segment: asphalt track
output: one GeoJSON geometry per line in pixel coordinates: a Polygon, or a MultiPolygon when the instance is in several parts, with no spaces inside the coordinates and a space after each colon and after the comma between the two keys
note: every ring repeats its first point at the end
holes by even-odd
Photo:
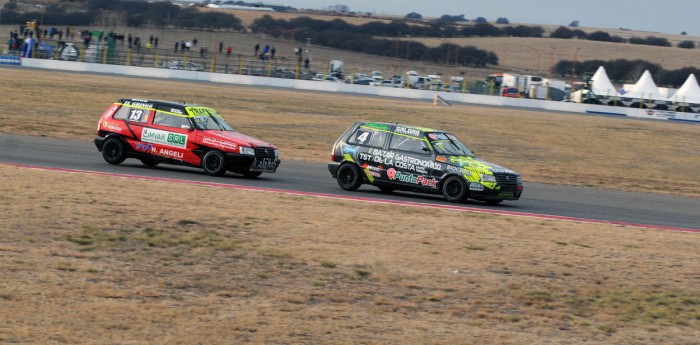
{"type": "MultiPolygon", "coordinates": [[[[455,208],[455,204],[446,202],[439,196],[400,192],[388,195],[379,193],[378,189],[365,185],[355,192],[344,192],[331,177],[325,164],[296,161],[283,161],[276,174],[264,174],[258,179],[248,179],[231,174],[221,177],[206,176],[201,169],[163,165],[152,169],[144,167],[138,160],[129,159],[119,166],[106,164],[92,142],[51,139],[43,137],[24,136],[0,134],[0,162],[24,166],[53,168],[168,179],[173,179],[238,186],[331,195],[341,197],[360,198],[364,200],[385,200],[394,202],[455,208]]],[[[524,182],[524,195],[517,201],[506,202],[497,206],[488,206],[480,202],[470,201],[460,206],[468,210],[528,216],[541,216],[556,219],[584,220],[669,230],[700,232],[700,198],[695,198],[626,192],[580,187],[550,185],[524,182]]]]}

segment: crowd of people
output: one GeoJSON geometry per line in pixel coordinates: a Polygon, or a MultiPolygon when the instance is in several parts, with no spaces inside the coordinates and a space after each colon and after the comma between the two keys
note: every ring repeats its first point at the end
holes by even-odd
{"type": "MultiPolygon", "coordinates": [[[[20,24],[17,30],[11,30],[7,43],[7,51],[11,54],[15,54],[24,57],[33,57],[52,58],[54,51],[59,54],[70,43],[78,46],[77,42],[82,43],[83,49],[88,50],[94,44],[120,45],[127,46],[129,50],[141,53],[145,47],[146,52],[159,48],[160,38],[154,35],[150,35],[147,40],[143,40],[138,36],[131,33],[124,34],[111,31],[107,32],[98,30],[84,30],[80,31],[72,27],[58,28],[54,26],[41,29],[35,22],[26,24],[20,24]]],[[[198,44],[197,37],[190,40],[176,40],[172,46],[174,54],[185,53],[198,49],[200,58],[208,58],[212,56],[209,47],[198,44]]],[[[260,61],[263,66],[270,61],[276,58],[277,50],[273,45],[256,43],[253,48],[252,56],[260,61]]],[[[310,65],[309,54],[305,54],[301,47],[296,47],[294,51],[294,59],[297,64],[308,69],[310,65]]],[[[218,45],[218,55],[230,58],[234,52],[233,46],[220,41],[218,45]]]]}

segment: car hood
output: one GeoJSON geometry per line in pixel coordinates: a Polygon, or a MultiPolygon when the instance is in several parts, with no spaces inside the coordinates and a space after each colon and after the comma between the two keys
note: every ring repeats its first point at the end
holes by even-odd
{"type": "Polygon", "coordinates": [[[203,137],[212,137],[220,140],[224,140],[229,141],[235,143],[240,146],[259,147],[268,147],[277,148],[271,144],[266,142],[246,135],[238,132],[232,131],[225,131],[207,130],[200,132],[203,137]]]}
{"type": "Polygon", "coordinates": [[[448,156],[445,163],[459,167],[468,170],[480,173],[503,173],[518,174],[518,173],[510,169],[501,166],[475,157],[467,156],[448,156]]]}

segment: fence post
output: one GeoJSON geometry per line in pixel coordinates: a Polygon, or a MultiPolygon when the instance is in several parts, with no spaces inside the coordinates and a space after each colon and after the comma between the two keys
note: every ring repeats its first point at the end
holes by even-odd
{"type": "Polygon", "coordinates": [[[212,54],[211,65],[211,72],[213,73],[215,72],[216,60],[216,56],[212,54]]]}

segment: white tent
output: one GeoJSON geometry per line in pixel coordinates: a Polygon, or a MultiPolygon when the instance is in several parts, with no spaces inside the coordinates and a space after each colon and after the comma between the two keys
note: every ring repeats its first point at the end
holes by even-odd
{"type": "Polygon", "coordinates": [[[676,93],[671,98],[670,96],[668,100],[675,103],[687,103],[700,104],[700,87],[694,74],[690,74],[686,81],[676,93]]]}
{"type": "Polygon", "coordinates": [[[659,91],[653,80],[649,71],[645,70],[642,76],[632,88],[626,93],[622,97],[630,99],[639,99],[657,101],[666,101],[666,97],[663,96],[659,91]]]}
{"type": "Polygon", "coordinates": [[[600,66],[596,72],[591,78],[592,84],[591,88],[594,93],[599,96],[607,96],[605,97],[614,96],[619,96],[618,92],[611,82],[603,66],[600,66]]]}

